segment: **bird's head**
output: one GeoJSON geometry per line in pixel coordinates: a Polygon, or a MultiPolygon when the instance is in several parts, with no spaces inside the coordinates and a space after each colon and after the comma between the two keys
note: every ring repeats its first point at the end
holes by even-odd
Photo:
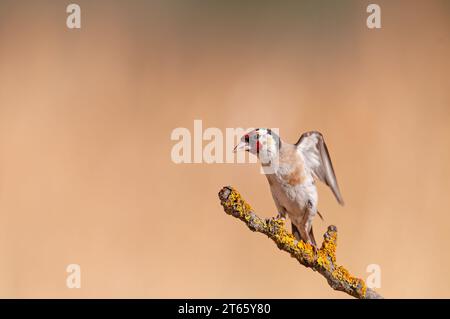
{"type": "Polygon", "coordinates": [[[243,151],[247,151],[253,154],[258,156],[263,162],[270,162],[270,160],[278,154],[278,151],[281,146],[281,141],[278,135],[270,129],[261,128],[257,128],[248,133],[244,135],[234,149],[234,152],[243,151]]]}

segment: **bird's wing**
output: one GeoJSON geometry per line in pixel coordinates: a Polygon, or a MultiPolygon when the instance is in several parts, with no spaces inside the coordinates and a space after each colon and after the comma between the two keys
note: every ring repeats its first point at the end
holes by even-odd
{"type": "Polygon", "coordinates": [[[328,150],[321,133],[314,131],[304,133],[296,144],[297,148],[302,154],[305,161],[305,165],[310,169],[315,176],[331,188],[339,204],[343,205],[344,203],[339,188],[332,164],[328,150]]]}

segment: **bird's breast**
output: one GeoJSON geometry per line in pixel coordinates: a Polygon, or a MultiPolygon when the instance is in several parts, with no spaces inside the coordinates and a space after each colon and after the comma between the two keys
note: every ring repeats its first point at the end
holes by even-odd
{"type": "Polygon", "coordinates": [[[286,209],[291,218],[300,218],[305,212],[309,202],[317,203],[317,192],[313,177],[307,167],[301,154],[299,153],[294,145],[285,145],[280,151],[278,164],[273,174],[266,175],[270,186],[273,197],[278,204],[286,209]]]}
{"type": "Polygon", "coordinates": [[[275,172],[277,173],[267,176],[272,193],[283,205],[292,207],[294,206],[299,207],[303,207],[309,200],[315,196],[316,190],[313,177],[307,174],[307,172],[300,170],[303,168],[299,166],[293,168],[281,167],[275,172]]]}

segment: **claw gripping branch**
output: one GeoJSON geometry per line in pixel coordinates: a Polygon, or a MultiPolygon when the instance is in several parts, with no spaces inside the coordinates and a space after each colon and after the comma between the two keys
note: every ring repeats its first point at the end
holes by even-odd
{"type": "Polygon", "coordinates": [[[263,233],[275,242],[280,250],[286,251],[294,258],[298,260],[301,264],[318,272],[327,279],[328,284],[335,290],[342,291],[354,297],[362,299],[381,299],[382,297],[372,289],[368,288],[363,280],[352,276],[343,266],[336,265],[337,228],[333,225],[329,226],[324,236],[324,240],[320,249],[318,249],[302,241],[297,241],[293,235],[287,231],[284,225],[284,220],[275,218],[269,219],[265,219],[258,217],[250,206],[233,187],[223,187],[219,193],[219,197],[225,212],[230,215],[241,220],[253,231],[263,233]]]}

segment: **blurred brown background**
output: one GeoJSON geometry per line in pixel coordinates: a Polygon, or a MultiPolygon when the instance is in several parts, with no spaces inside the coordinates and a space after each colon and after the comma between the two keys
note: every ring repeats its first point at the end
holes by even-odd
{"type": "Polygon", "coordinates": [[[204,127],[278,127],[284,140],[294,143],[302,132],[313,129],[324,133],[347,206],[339,207],[328,188],[320,186],[320,210],[327,220],[314,222],[318,238],[330,223],[339,226],[338,261],[365,279],[367,264],[379,264],[382,270],[381,293],[386,297],[450,297],[450,229],[450,90],[450,6],[448,1],[376,1],[382,8],[382,30],[369,30],[366,26],[368,1],[76,1],[82,9],[82,29],[70,31],[66,26],[68,1],[0,1],[0,297],[192,297],[347,298],[344,294],[332,291],[321,276],[303,267],[260,234],[254,234],[223,212],[216,195],[223,185],[234,185],[260,214],[268,217],[276,214],[267,183],[256,164],[174,164],[170,159],[172,129],[179,127],[193,128],[193,119],[202,119],[204,127]],[[66,265],[73,263],[81,265],[82,289],[66,288],[66,265]]]}

